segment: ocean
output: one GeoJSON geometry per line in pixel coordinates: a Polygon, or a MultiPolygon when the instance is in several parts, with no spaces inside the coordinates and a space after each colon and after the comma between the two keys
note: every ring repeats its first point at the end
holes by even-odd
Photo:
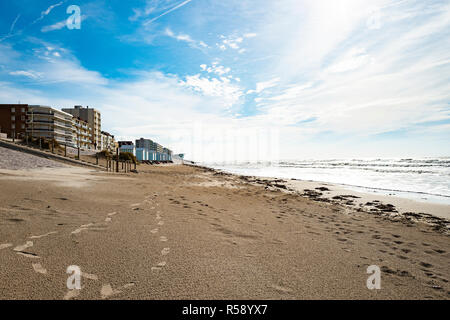
{"type": "Polygon", "coordinates": [[[281,161],[277,163],[252,163],[248,162],[231,164],[215,163],[203,163],[203,165],[228,172],[243,175],[292,179],[333,183],[355,191],[397,196],[421,201],[445,204],[450,204],[450,156],[440,158],[400,159],[340,159],[318,160],[299,160],[281,161]]]}

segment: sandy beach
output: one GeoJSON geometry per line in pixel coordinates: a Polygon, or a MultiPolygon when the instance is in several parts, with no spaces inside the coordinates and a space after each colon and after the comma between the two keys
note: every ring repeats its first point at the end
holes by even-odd
{"type": "Polygon", "coordinates": [[[327,185],[309,182],[278,180],[236,176],[199,167],[182,165],[138,166],[138,173],[116,174],[58,164],[52,165],[46,161],[41,167],[0,169],[0,299],[449,299],[450,245],[447,220],[425,214],[432,213],[444,217],[450,208],[388,202],[371,194],[372,199],[327,185]],[[369,290],[366,286],[368,265],[378,265],[381,269],[381,290],[369,290]],[[66,269],[74,264],[82,270],[81,290],[68,290],[66,269]]]}

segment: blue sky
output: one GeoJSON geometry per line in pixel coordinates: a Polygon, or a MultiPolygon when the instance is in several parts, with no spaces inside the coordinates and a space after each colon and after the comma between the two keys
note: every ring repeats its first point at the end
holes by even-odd
{"type": "Polygon", "coordinates": [[[5,0],[0,3],[0,103],[45,104],[60,108],[82,103],[102,111],[102,128],[124,139],[144,137],[152,138],[196,160],[227,160],[260,158],[373,157],[450,156],[450,5],[448,1],[372,0],[368,1],[282,0],[275,1],[209,0],[57,1],[5,0]],[[81,28],[71,30],[66,27],[67,7],[77,4],[81,10],[81,28]]]}

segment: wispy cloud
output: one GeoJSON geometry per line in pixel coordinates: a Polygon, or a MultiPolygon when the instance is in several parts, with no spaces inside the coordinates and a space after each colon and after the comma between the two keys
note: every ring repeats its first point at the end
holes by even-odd
{"type": "Polygon", "coordinates": [[[165,36],[166,35],[179,41],[183,41],[188,43],[191,47],[198,48],[207,48],[208,46],[207,44],[202,41],[197,41],[193,39],[189,35],[180,33],[181,34],[175,34],[170,28],[166,28],[165,32],[165,36]]]}
{"type": "Polygon", "coordinates": [[[40,73],[30,70],[27,71],[23,70],[17,70],[19,71],[15,71],[9,72],[10,75],[15,76],[22,76],[34,79],[37,79],[42,77],[42,73],[40,73]]]}
{"type": "Polygon", "coordinates": [[[14,20],[10,27],[9,33],[0,38],[0,42],[1,42],[15,35],[14,32],[14,30],[15,26],[21,15],[19,13],[14,20]]]}
{"type": "Polygon", "coordinates": [[[281,79],[278,77],[275,78],[268,81],[262,82],[258,82],[256,85],[256,89],[254,90],[249,90],[248,89],[247,94],[257,93],[260,93],[265,90],[273,87],[277,86],[281,79]]]}
{"type": "Polygon", "coordinates": [[[67,22],[66,20],[63,20],[54,24],[45,26],[41,28],[41,32],[48,32],[62,29],[63,28],[66,26],[67,22]]]}
{"type": "Polygon", "coordinates": [[[10,28],[10,29],[9,33],[12,34],[14,30],[15,26],[21,15],[19,13],[13,22],[10,28]]]}
{"type": "Polygon", "coordinates": [[[193,0],[186,0],[168,10],[157,16],[151,19],[144,22],[144,25],[146,25],[150,24],[155,21],[168,14],[184,6],[192,1],[193,0]]]}
{"type": "Polygon", "coordinates": [[[32,24],[34,24],[40,21],[46,17],[46,16],[50,14],[53,9],[57,7],[62,5],[66,0],[65,0],[58,3],[54,4],[50,6],[45,10],[41,12],[41,16],[34,21],[33,22],[32,24]]]}

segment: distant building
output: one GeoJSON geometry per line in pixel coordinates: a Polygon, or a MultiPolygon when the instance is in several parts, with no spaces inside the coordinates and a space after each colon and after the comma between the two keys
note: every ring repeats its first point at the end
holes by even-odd
{"type": "Polygon", "coordinates": [[[72,138],[74,147],[79,147],[83,149],[93,149],[93,145],[91,139],[91,130],[88,123],[85,121],[79,118],[73,117],[72,120],[72,126],[73,136],[72,138]]]}
{"type": "Polygon", "coordinates": [[[132,141],[118,141],[119,148],[123,146],[124,145],[134,145],[132,141]]]}
{"type": "Polygon", "coordinates": [[[26,133],[33,138],[42,138],[48,140],[55,139],[58,143],[68,145],[73,145],[73,130],[72,115],[68,113],[47,106],[33,105],[28,106],[27,118],[26,133]]]}
{"type": "Polygon", "coordinates": [[[100,112],[93,108],[89,108],[88,106],[85,108],[81,106],[76,106],[73,108],[65,108],[61,110],[63,111],[72,114],[74,117],[79,118],[85,121],[89,124],[91,132],[91,141],[95,149],[100,150],[102,146],[101,133],[101,116],[100,112]]]}
{"type": "Polygon", "coordinates": [[[136,148],[133,143],[130,144],[121,144],[123,141],[118,143],[122,145],[120,147],[119,149],[120,153],[127,152],[132,153],[135,157],[136,155],[136,148]]]}
{"type": "Polygon", "coordinates": [[[156,147],[156,145],[152,140],[148,139],[140,138],[140,139],[135,141],[136,143],[136,148],[145,148],[149,150],[154,150],[153,148],[154,144],[156,147]]]}
{"type": "Polygon", "coordinates": [[[0,104],[0,133],[6,133],[8,138],[13,138],[13,136],[17,138],[23,138],[26,132],[26,124],[27,118],[28,104],[0,104]]]}
{"type": "Polygon", "coordinates": [[[137,140],[136,141],[136,148],[140,148],[145,149],[147,150],[148,158],[145,160],[156,161],[171,161],[172,159],[172,152],[169,148],[165,148],[161,145],[149,139],[141,138],[137,140]]]}
{"type": "Polygon", "coordinates": [[[114,136],[107,132],[102,131],[101,134],[101,148],[102,150],[106,150],[110,152],[115,152],[116,148],[116,144],[115,141],[114,136]]]}

